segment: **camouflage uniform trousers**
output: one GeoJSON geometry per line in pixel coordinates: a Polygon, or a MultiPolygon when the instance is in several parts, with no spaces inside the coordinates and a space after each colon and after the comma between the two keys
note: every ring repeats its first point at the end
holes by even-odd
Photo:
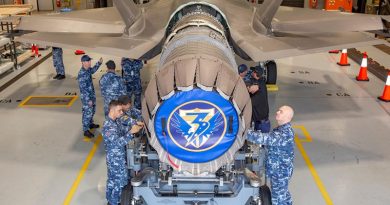
{"type": "Polygon", "coordinates": [[[120,176],[121,176],[120,182],[121,188],[125,187],[129,182],[130,180],[128,167],[127,169],[127,161],[126,152],[124,152],[122,156],[122,157],[121,161],[125,163],[122,164],[121,171],[120,170],[121,174],[120,176]]]}
{"type": "Polygon", "coordinates": [[[61,48],[53,48],[53,66],[55,67],[56,71],[56,73],[61,75],[65,75],[65,70],[63,62],[63,52],[61,48]]]}
{"type": "Polygon", "coordinates": [[[95,101],[92,106],[87,105],[83,105],[82,108],[82,119],[83,131],[86,131],[90,129],[89,127],[93,122],[93,117],[95,114],[96,110],[96,106],[95,101]]]}
{"type": "Polygon", "coordinates": [[[292,205],[292,200],[291,195],[288,189],[288,184],[292,174],[292,167],[289,171],[287,170],[283,170],[282,172],[278,171],[276,173],[272,173],[270,177],[271,184],[271,188],[272,204],[275,205],[292,205]],[[289,172],[291,173],[286,173],[289,172]]]}
{"type": "Polygon", "coordinates": [[[134,95],[134,107],[140,110],[141,110],[141,97],[142,91],[141,80],[139,79],[135,79],[134,81],[130,82],[126,82],[126,88],[127,94],[131,99],[132,97],[133,93],[134,95]]]}
{"type": "Polygon", "coordinates": [[[111,205],[115,205],[119,204],[121,195],[122,188],[120,186],[120,180],[118,179],[109,179],[107,180],[106,193],[106,198],[110,204],[111,205]]]}
{"type": "Polygon", "coordinates": [[[120,201],[122,191],[123,187],[127,185],[128,183],[128,172],[125,161],[125,152],[124,154],[122,150],[115,149],[107,153],[107,166],[108,176],[106,190],[106,197],[108,201],[111,205],[117,205],[120,201]]]}

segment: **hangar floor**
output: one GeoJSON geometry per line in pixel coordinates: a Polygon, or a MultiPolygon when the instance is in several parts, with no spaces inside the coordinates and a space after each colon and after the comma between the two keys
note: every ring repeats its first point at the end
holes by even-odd
{"type": "MultiPolygon", "coordinates": [[[[272,120],[277,107],[287,104],[295,108],[296,115],[293,123],[296,131],[296,151],[295,168],[290,187],[295,204],[301,205],[360,204],[382,205],[390,202],[390,116],[390,103],[379,102],[376,97],[382,94],[384,82],[369,74],[370,82],[358,82],[354,80],[360,66],[351,61],[351,67],[340,67],[336,65],[339,55],[323,53],[278,60],[278,81],[279,91],[269,93],[270,108],[272,120]]],[[[54,70],[50,58],[6,89],[0,93],[0,132],[0,204],[42,204],[46,205],[61,204],[83,205],[88,204],[105,204],[105,187],[106,171],[104,147],[100,140],[89,142],[83,141],[81,129],[81,103],[79,99],[64,106],[37,106],[33,107],[19,106],[28,96],[66,96],[71,97],[79,92],[76,78],[80,65],[80,56],[76,56],[69,50],[63,50],[66,70],[66,79],[61,81],[53,80],[54,70]]],[[[105,69],[104,64],[94,76],[97,99],[97,112],[94,119],[101,125],[103,121],[102,104],[98,82],[105,69]]],[[[150,60],[142,72],[145,82],[155,68],[156,62],[150,60]]],[[[390,62],[388,56],[379,60],[385,64],[390,62]]],[[[101,55],[91,54],[94,63],[101,55]]],[[[113,58],[119,66],[120,58],[113,58]]],[[[105,61],[112,57],[103,56],[105,61]]],[[[374,60],[377,56],[371,55],[374,60]]]]}

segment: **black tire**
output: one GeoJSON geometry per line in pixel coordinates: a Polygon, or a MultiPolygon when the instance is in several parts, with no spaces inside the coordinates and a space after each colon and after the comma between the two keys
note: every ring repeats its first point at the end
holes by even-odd
{"type": "Polygon", "coordinates": [[[272,205],[271,194],[271,192],[268,186],[266,185],[264,185],[260,187],[259,190],[261,202],[261,205],[272,205]]]}
{"type": "Polygon", "coordinates": [[[132,192],[132,187],[129,181],[129,184],[125,186],[122,190],[121,196],[121,200],[120,204],[123,205],[131,205],[132,195],[133,197],[132,192]]]}
{"type": "Polygon", "coordinates": [[[267,84],[276,84],[277,80],[277,66],[275,61],[270,61],[268,62],[267,62],[265,66],[267,70],[267,84]]]}

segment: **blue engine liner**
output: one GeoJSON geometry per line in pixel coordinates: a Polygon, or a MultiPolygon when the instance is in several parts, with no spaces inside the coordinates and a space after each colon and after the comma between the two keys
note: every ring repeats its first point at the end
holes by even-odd
{"type": "Polygon", "coordinates": [[[239,122],[237,113],[232,103],[220,96],[217,92],[211,91],[206,91],[199,89],[194,89],[190,91],[179,92],[164,102],[159,108],[155,116],[154,125],[156,136],[163,148],[171,155],[178,159],[191,163],[202,163],[211,161],[223,155],[231,146],[235,141],[238,130],[239,122]]]}

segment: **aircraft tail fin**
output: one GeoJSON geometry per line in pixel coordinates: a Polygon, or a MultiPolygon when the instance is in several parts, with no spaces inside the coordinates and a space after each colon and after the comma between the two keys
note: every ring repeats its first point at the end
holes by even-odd
{"type": "Polygon", "coordinates": [[[283,0],[264,0],[264,1],[260,7],[255,11],[253,22],[253,26],[256,31],[260,33],[266,34],[271,28],[271,23],[277,11],[283,0]]]}
{"type": "Polygon", "coordinates": [[[141,13],[141,10],[137,6],[132,0],[113,0],[114,5],[118,11],[123,20],[126,25],[126,28],[128,28],[134,23],[141,13]]]}

